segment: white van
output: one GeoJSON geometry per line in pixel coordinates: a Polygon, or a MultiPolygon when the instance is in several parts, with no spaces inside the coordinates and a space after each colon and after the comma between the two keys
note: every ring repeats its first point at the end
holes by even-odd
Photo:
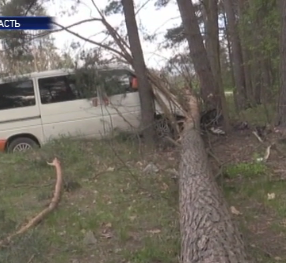
{"type": "MultiPolygon", "coordinates": [[[[119,84],[109,88],[108,97],[102,96],[102,92],[94,92],[92,99],[88,99],[81,94],[79,87],[82,83],[77,83],[74,71],[65,69],[33,73],[15,78],[11,77],[0,81],[0,151],[7,151],[12,152],[19,151],[23,151],[35,146],[41,146],[51,139],[58,138],[63,135],[70,136],[74,138],[101,138],[112,134],[115,129],[126,131],[133,130],[137,132],[140,128],[140,120],[141,116],[139,96],[138,91],[134,85],[135,75],[133,71],[126,67],[104,67],[98,69],[99,72],[108,72],[107,76],[117,79],[119,84]]],[[[161,109],[156,104],[156,118],[161,119],[161,109]]],[[[177,115],[181,117],[180,110],[175,110],[177,115]]]]}

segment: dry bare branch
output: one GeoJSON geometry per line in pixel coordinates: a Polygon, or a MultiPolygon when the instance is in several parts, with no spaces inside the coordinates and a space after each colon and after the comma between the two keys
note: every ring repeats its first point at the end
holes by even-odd
{"type": "Polygon", "coordinates": [[[79,34],[72,31],[66,27],[63,26],[55,22],[55,24],[63,30],[64,30],[69,33],[85,41],[98,46],[113,52],[114,53],[120,56],[126,60],[127,61],[128,61],[128,57],[123,53],[107,45],[100,43],[82,36],[79,34]]]}
{"type": "Polygon", "coordinates": [[[8,244],[11,240],[14,237],[24,233],[30,229],[30,228],[34,227],[39,223],[49,214],[55,209],[60,201],[61,197],[63,181],[62,172],[59,160],[55,158],[52,163],[48,163],[48,165],[54,166],[56,170],[56,181],[54,193],[53,197],[48,207],[43,210],[29,221],[26,225],[22,226],[19,230],[14,233],[10,234],[9,236],[4,239],[0,241],[0,247],[2,247],[8,244]]]}
{"type": "Polygon", "coordinates": [[[53,33],[57,33],[61,32],[65,30],[65,28],[70,29],[73,27],[86,23],[96,21],[101,21],[101,19],[99,18],[92,18],[88,19],[82,20],[67,26],[64,28],[57,29],[53,30],[45,31],[38,34],[32,34],[34,35],[29,38],[29,41],[31,41],[35,39],[44,37],[49,35],[53,33]]]}
{"type": "Polygon", "coordinates": [[[94,0],[91,0],[98,13],[99,13],[101,17],[101,21],[108,31],[118,46],[125,55],[130,59],[126,60],[132,65],[133,65],[133,61],[132,56],[130,53],[130,48],[128,44],[126,42],[118,33],[108,22],[98,7],[95,3],[94,0]]]}
{"type": "Polygon", "coordinates": [[[251,132],[253,133],[256,138],[257,138],[259,142],[263,143],[263,141],[261,137],[260,137],[256,131],[251,132]]]}

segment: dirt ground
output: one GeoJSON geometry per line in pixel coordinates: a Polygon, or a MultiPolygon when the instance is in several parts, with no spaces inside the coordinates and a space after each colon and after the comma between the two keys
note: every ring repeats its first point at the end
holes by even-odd
{"type": "Polygon", "coordinates": [[[263,143],[259,142],[251,131],[236,131],[225,137],[216,138],[212,138],[210,143],[206,142],[214,156],[210,158],[214,169],[214,174],[219,176],[218,182],[221,183],[230,204],[236,208],[242,215],[234,215],[241,226],[250,249],[254,253],[254,257],[261,262],[286,262],[286,204],[285,200],[286,196],[286,171],[285,167],[286,159],[286,146],[285,142],[281,136],[274,133],[269,134],[264,138],[263,143]],[[273,145],[270,149],[270,154],[268,158],[265,162],[260,160],[267,154],[267,146],[273,145]]]}

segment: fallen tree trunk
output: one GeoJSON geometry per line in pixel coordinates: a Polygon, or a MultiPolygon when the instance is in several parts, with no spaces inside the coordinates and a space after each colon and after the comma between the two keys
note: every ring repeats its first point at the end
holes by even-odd
{"type": "Polygon", "coordinates": [[[216,183],[210,167],[204,145],[199,130],[199,113],[197,101],[194,96],[188,95],[190,103],[190,110],[191,114],[186,122],[184,132],[182,139],[182,147],[181,160],[179,174],[179,182],[180,194],[179,198],[180,212],[181,248],[181,263],[247,263],[251,262],[247,255],[243,241],[239,232],[231,218],[231,214],[225,201],[221,191],[216,183]]]}

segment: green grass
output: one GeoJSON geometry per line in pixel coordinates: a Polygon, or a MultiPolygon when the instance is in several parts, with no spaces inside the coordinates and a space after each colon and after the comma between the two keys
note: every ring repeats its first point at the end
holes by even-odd
{"type": "Polygon", "coordinates": [[[58,209],[48,216],[39,226],[15,240],[12,251],[4,249],[0,253],[0,263],[27,262],[32,256],[35,262],[57,262],[62,263],[77,259],[81,262],[118,262],[122,260],[133,262],[177,262],[179,248],[178,223],[177,212],[175,191],[171,191],[176,185],[169,174],[162,171],[157,174],[143,174],[141,169],[148,164],[148,158],[159,163],[164,167],[160,156],[155,153],[145,157],[136,144],[120,141],[99,141],[79,142],[64,139],[52,142],[37,152],[26,154],[2,154],[0,161],[1,208],[5,213],[5,220],[1,223],[6,230],[10,221],[15,223],[3,236],[14,231],[15,227],[20,225],[43,209],[48,202],[53,191],[55,179],[55,172],[53,168],[47,165],[45,161],[51,161],[55,155],[60,159],[65,179],[78,182],[82,188],[70,193],[65,192],[58,209]],[[89,245],[83,241],[88,231],[93,231],[97,244],[89,245]]]}
{"type": "Polygon", "coordinates": [[[275,117],[276,108],[274,103],[271,103],[258,105],[252,108],[249,108],[240,112],[239,114],[236,113],[235,108],[233,96],[232,94],[227,94],[226,97],[226,101],[227,101],[230,118],[233,120],[242,121],[246,121],[251,124],[254,125],[264,125],[267,123],[271,124],[275,117]]]}
{"type": "Polygon", "coordinates": [[[233,206],[243,214],[238,219],[245,238],[250,244],[254,244],[250,249],[252,254],[259,262],[268,263],[277,262],[276,257],[286,260],[285,255],[285,248],[278,249],[286,241],[286,210],[285,195],[286,181],[276,181],[271,178],[271,170],[263,163],[257,163],[252,162],[248,163],[229,164],[225,169],[225,173],[229,178],[227,182],[223,185],[224,192],[229,204],[233,206]],[[267,195],[275,193],[275,199],[269,199],[267,195]]]}
{"type": "MultiPolygon", "coordinates": [[[[14,239],[11,247],[0,250],[0,263],[36,262],[58,263],[79,262],[98,262],[115,263],[120,262],[143,263],[162,262],[173,263],[178,262],[179,249],[178,196],[177,182],[172,179],[168,169],[177,167],[178,155],[159,152],[147,152],[136,143],[120,139],[109,141],[72,141],[68,139],[62,139],[50,143],[38,151],[24,154],[1,154],[0,159],[0,197],[1,201],[0,214],[0,223],[1,237],[6,236],[39,212],[49,203],[55,181],[55,169],[45,164],[56,156],[61,162],[65,180],[79,183],[82,187],[72,192],[65,192],[58,208],[53,212],[37,227],[14,239]],[[157,174],[146,174],[141,171],[151,161],[161,169],[157,174]],[[96,243],[87,245],[85,237],[92,230],[96,243]]],[[[281,223],[286,216],[285,194],[286,182],[274,182],[269,179],[270,169],[263,163],[248,162],[228,165],[224,170],[230,177],[222,184],[229,205],[236,207],[243,214],[237,217],[242,231],[247,235],[251,226],[262,220],[270,221],[267,234],[273,236],[277,233],[285,233],[285,228],[281,223]],[[275,192],[276,197],[272,200],[267,200],[267,194],[275,192]]],[[[256,258],[261,258],[261,263],[274,263],[273,258],[266,258],[261,252],[259,240],[250,240],[257,245],[252,251],[256,258]]]]}

